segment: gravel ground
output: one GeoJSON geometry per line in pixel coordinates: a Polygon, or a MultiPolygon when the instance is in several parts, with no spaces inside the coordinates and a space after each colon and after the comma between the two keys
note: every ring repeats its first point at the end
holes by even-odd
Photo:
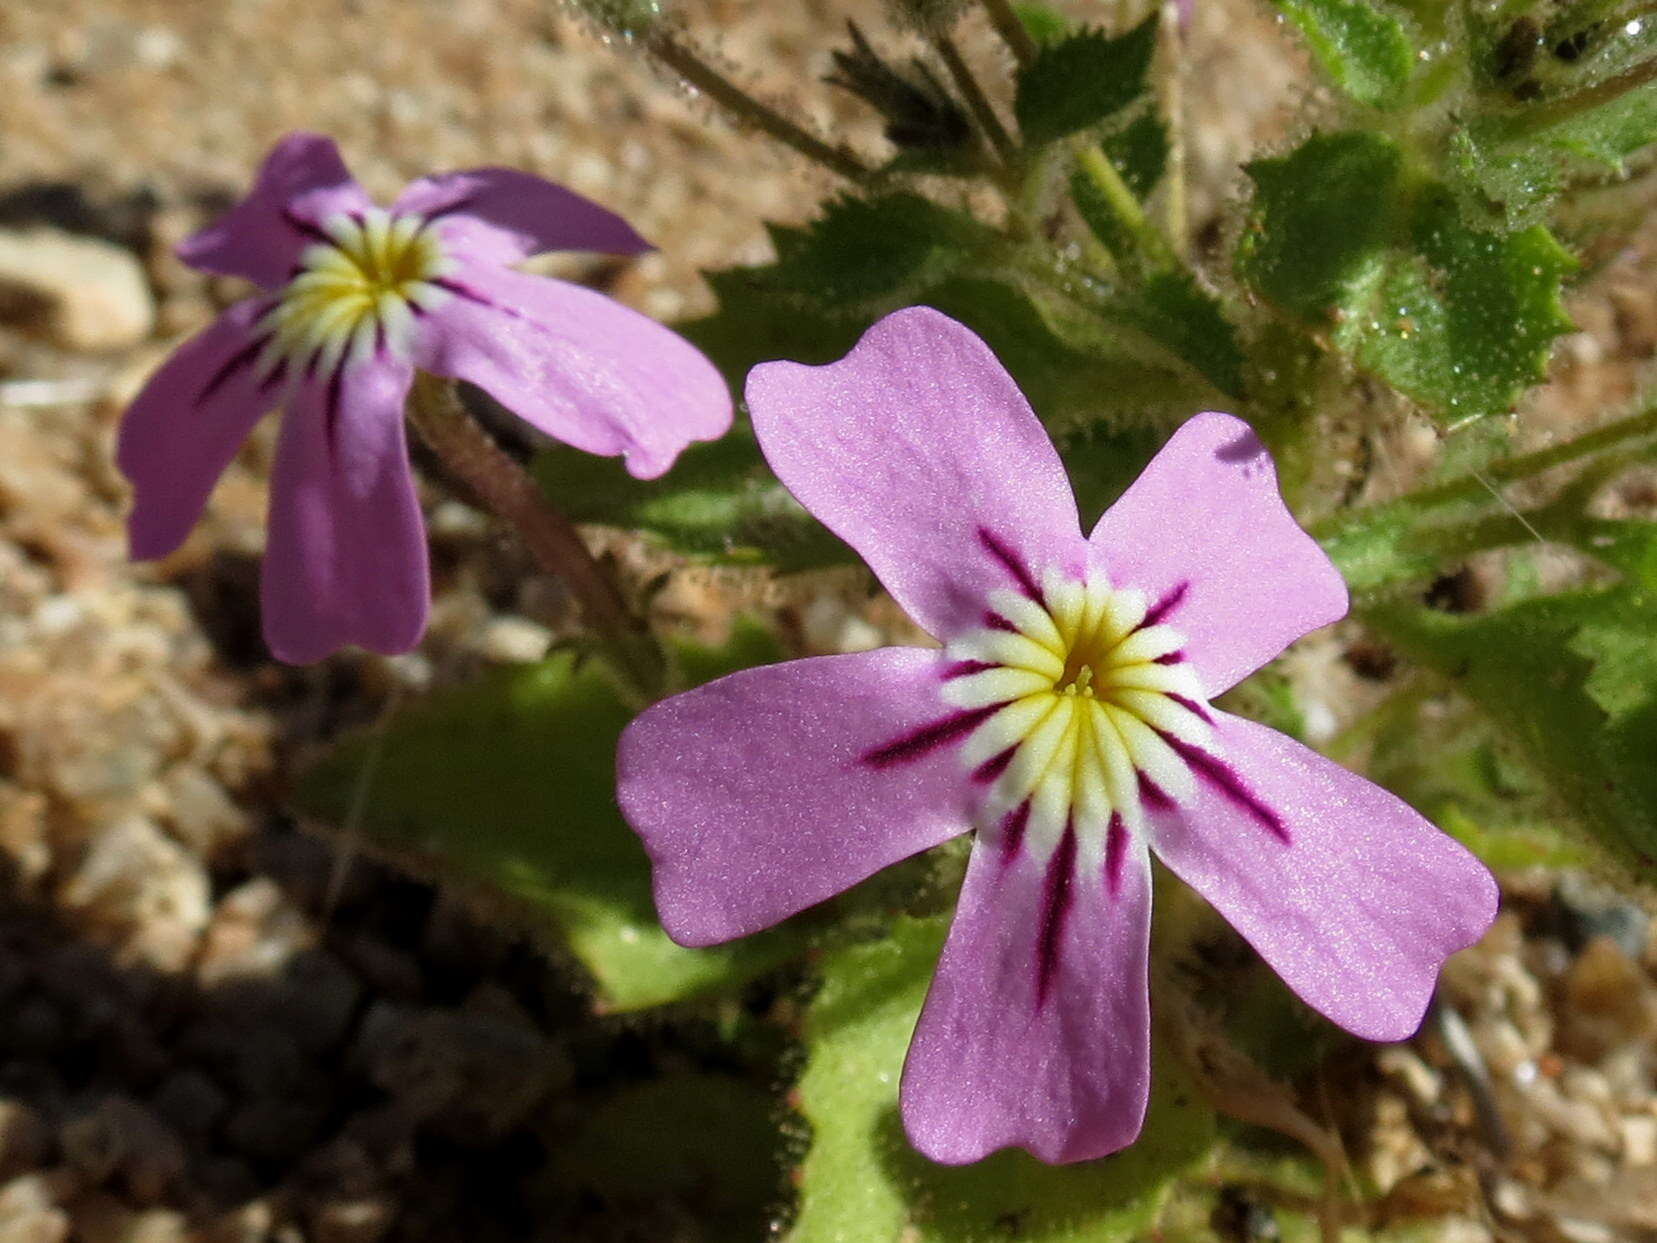
{"type": "MultiPolygon", "coordinates": [[[[0,1243],[211,1243],[455,1239],[699,1240],[708,1236],[676,1205],[609,1207],[547,1165],[540,1137],[572,1124],[592,1076],[577,1035],[590,1020],[580,985],[432,892],[300,834],[283,808],[286,785],[304,757],[401,696],[466,677],[483,664],[536,658],[568,623],[568,601],[474,511],[428,483],[438,595],[430,636],[419,651],[393,661],[351,654],[305,670],[271,664],[259,643],[256,598],[269,427],[232,468],[198,532],[164,564],[131,567],[123,554],[124,487],[109,458],[120,407],[173,341],[239,292],[181,269],[167,248],[233,196],[270,140],[292,127],[329,131],[376,194],[428,170],[499,161],[547,174],[622,211],[662,248],[634,265],[566,261],[560,268],[667,320],[708,307],[696,271],[765,258],[763,219],[803,220],[828,176],[710,122],[703,104],[536,0],[234,0],[13,0],[0,17],[0,735],[0,1243]]],[[[1411,1045],[1358,1054],[1354,1092],[1330,1113],[1360,1174],[1381,1189],[1386,1220],[1429,1222],[1430,1238],[1590,1243],[1657,1238],[1657,1100],[1653,1094],[1657,953],[1643,912],[1577,878],[1509,877],[1507,913],[1483,944],[1452,962],[1442,1021],[1411,1045]]],[[[1238,151],[1284,132],[1299,63],[1273,27],[1232,4],[1204,4],[1191,37],[1197,220],[1235,186],[1238,151]]],[[[874,0],[824,6],[726,2],[696,5],[691,25],[757,89],[874,152],[875,127],[817,81],[847,15],[878,28],[874,0]]],[[[1527,435],[1545,437],[1628,397],[1657,344],[1650,243],[1611,254],[1575,308],[1584,331],[1563,343],[1554,386],[1526,414],[1527,435]]],[[[752,576],[681,571],[657,601],[676,621],[715,631],[737,605],[774,607],[804,650],[868,646],[901,624],[884,605],[852,608],[861,580],[822,578],[778,592],[752,576]]],[[[1421,453],[1402,440],[1382,453],[1377,489],[1407,475],[1421,453]]],[[[1226,1238],[1261,1238],[1258,1213],[1215,1224],[1226,1238]]],[[[646,1042],[612,1034],[607,1055],[649,1061],[646,1042]]],[[[633,548],[615,545],[640,572],[658,567],[633,548]]]]}

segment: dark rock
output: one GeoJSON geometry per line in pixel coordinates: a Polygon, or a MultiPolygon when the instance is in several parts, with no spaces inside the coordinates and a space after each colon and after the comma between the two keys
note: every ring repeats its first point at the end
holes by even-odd
{"type": "Polygon", "coordinates": [[[1630,959],[1637,961],[1644,958],[1651,936],[1651,918],[1639,905],[1613,887],[1581,872],[1569,871],[1560,876],[1553,890],[1554,906],[1549,913],[1555,922],[1555,931],[1573,952],[1579,952],[1595,937],[1607,937],[1630,959]]]}

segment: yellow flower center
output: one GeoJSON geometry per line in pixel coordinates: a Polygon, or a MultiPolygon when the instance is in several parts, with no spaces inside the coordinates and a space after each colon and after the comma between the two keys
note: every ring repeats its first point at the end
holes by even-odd
{"type": "Polygon", "coordinates": [[[979,814],[981,830],[1017,835],[1017,844],[1046,857],[1072,829],[1084,862],[1102,861],[1113,827],[1137,834],[1143,830],[1146,803],[1188,800],[1194,789],[1191,754],[1213,743],[1209,712],[1197,675],[1180,657],[1184,640],[1137,591],[1114,588],[1097,569],[1084,580],[1049,572],[1040,581],[1039,599],[1013,590],[991,594],[985,626],[949,643],[944,700],[957,710],[987,714],[970,732],[960,751],[964,764],[989,787],[979,814]]]}
{"type": "Polygon", "coordinates": [[[438,282],[454,269],[438,237],[423,217],[370,208],[361,215],[335,215],[321,225],[328,241],[318,241],[302,252],[300,269],[280,292],[278,303],[264,316],[259,328],[268,340],[259,362],[268,371],[284,361],[297,368],[313,364],[319,372],[332,369],[348,352],[354,362],[382,349],[406,357],[413,332],[415,310],[429,310],[450,295],[438,282]]]}

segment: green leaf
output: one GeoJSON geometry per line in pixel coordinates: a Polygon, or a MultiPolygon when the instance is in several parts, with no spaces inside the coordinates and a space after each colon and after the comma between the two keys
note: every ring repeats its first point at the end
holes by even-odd
{"type": "Polygon", "coordinates": [[[1157,18],[1153,15],[1127,34],[1113,39],[1098,30],[1084,30],[1043,46],[1035,60],[1019,72],[1014,111],[1024,139],[1031,145],[1042,145],[1100,123],[1139,99],[1147,90],[1147,76],[1156,40],[1157,18]]]}
{"type": "Polygon", "coordinates": [[[1224,710],[1268,726],[1299,741],[1307,741],[1306,717],[1297,698],[1293,681],[1275,666],[1267,666],[1226,691],[1216,704],[1224,710]]]}
{"type": "Polygon", "coordinates": [[[1214,1117],[1172,1070],[1158,1058],[1149,1115],[1141,1139],[1124,1152],[1097,1162],[1048,1167],[1019,1152],[1004,1152],[969,1167],[936,1167],[908,1148],[897,1114],[897,1088],[902,1061],[945,931],[945,917],[898,920],[887,938],[837,950],[823,962],[824,985],[808,1012],[805,1034],[807,1063],[797,1091],[800,1107],[812,1126],[812,1142],[800,1171],[800,1208],[787,1243],[947,1243],[1015,1237],[1025,1243],[1126,1243],[1149,1230],[1170,1179],[1206,1153],[1214,1141],[1214,1117]]]}
{"type": "Polygon", "coordinates": [[[1397,255],[1366,289],[1359,285],[1336,336],[1361,364],[1453,421],[1507,412],[1523,390],[1543,379],[1553,339],[1572,328],[1560,298],[1563,277],[1575,264],[1542,226],[1504,235],[1473,230],[1464,224],[1448,192],[1435,187],[1421,193],[1413,211],[1408,255],[1397,255]]]}
{"type": "Polygon", "coordinates": [[[1465,699],[1448,700],[1417,679],[1405,681],[1392,695],[1343,734],[1343,758],[1361,747],[1369,752],[1364,774],[1400,796],[1491,866],[1506,869],[1540,865],[1552,868],[1587,866],[1594,854],[1550,806],[1545,782],[1486,717],[1465,699]]]}
{"type": "MultiPolygon", "coordinates": [[[[619,734],[631,716],[600,667],[562,652],[537,665],[493,671],[466,687],[440,692],[401,713],[382,730],[346,741],[302,778],[295,800],[302,812],[338,823],[361,811],[356,827],[373,853],[471,894],[554,944],[564,943],[594,977],[602,1005],[615,1010],[635,1009],[733,989],[799,951],[802,934],[792,926],[713,950],[688,950],[673,944],[658,926],[651,897],[649,863],[638,840],[618,815],[614,799],[614,751],[619,734]]],[[[750,629],[733,643],[734,658],[700,654],[699,672],[727,671],[758,656],[777,657],[750,629]]]]}
{"type": "Polygon", "coordinates": [[[833,304],[844,305],[887,296],[914,284],[935,279],[937,267],[958,267],[962,253],[994,240],[993,231],[972,217],[944,207],[913,193],[893,193],[869,199],[848,196],[828,202],[820,218],[807,228],[770,227],[777,258],[767,272],[774,287],[809,291],[812,297],[833,304]]]}
{"type": "Polygon", "coordinates": [[[982,267],[983,251],[998,244],[999,235],[975,219],[910,193],[892,193],[866,199],[848,196],[826,202],[819,218],[803,228],[770,226],[776,257],[774,263],[711,273],[707,278],[720,304],[717,313],[679,328],[714,360],[738,392],[749,368],[757,362],[781,358],[818,364],[841,356],[873,320],[892,310],[924,300],[925,291],[968,267],[982,267]]]}
{"type": "Polygon", "coordinates": [[[1602,519],[1585,515],[1576,522],[1571,543],[1583,551],[1624,574],[1632,583],[1648,590],[1657,589],[1657,522],[1635,519],[1602,519]]]}
{"type": "Polygon", "coordinates": [[[1095,423],[1074,429],[1057,440],[1076,498],[1084,529],[1091,529],[1098,518],[1127,488],[1166,441],[1167,435],[1151,425],[1116,431],[1095,423]]]}
{"type": "Polygon", "coordinates": [[[1451,154],[1465,191],[1464,202],[1473,221],[1494,227],[1523,228],[1545,220],[1548,208],[1573,181],[1603,180],[1607,173],[1623,175],[1625,161],[1657,140],[1657,85],[1647,79],[1647,67],[1657,52],[1657,23],[1618,16],[1609,4],[1559,5],[1543,29],[1533,15],[1480,18],[1476,10],[1469,14],[1465,40],[1477,93],[1459,112],[1459,122],[1451,138],[1451,154]]]}
{"type": "MultiPolygon", "coordinates": [[[[929,305],[963,322],[987,342],[1050,427],[1064,428],[1122,416],[1127,423],[1195,407],[1190,403],[1212,396],[1170,356],[1161,359],[1111,325],[1066,309],[1058,300],[1039,300],[1036,294],[996,275],[993,266],[963,251],[957,270],[931,269],[932,282],[903,287],[893,296],[838,305],[811,301],[812,286],[783,289],[774,268],[718,273],[713,281],[721,303],[715,315],[680,328],[731,377],[739,381],[754,364],[780,358],[820,364],[841,357],[877,318],[904,305],[929,305]]],[[[1179,322],[1172,299],[1160,303],[1120,303],[1108,308],[1122,324],[1179,322]]],[[[1213,323],[1195,314],[1182,330],[1193,340],[1213,330],[1213,323]]],[[[1223,358],[1224,345],[1213,339],[1205,343],[1213,358],[1223,358]]],[[[695,447],[680,459],[682,464],[704,450],[695,447]]],[[[663,481],[671,490],[678,467],[663,481]]]]}
{"type": "Polygon", "coordinates": [[[1609,172],[1622,176],[1626,161],[1657,140],[1657,83],[1639,88],[1601,106],[1527,132],[1509,116],[1480,117],[1455,132],[1450,143],[1455,169],[1475,191],[1474,216],[1494,227],[1519,228],[1544,222],[1548,209],[1571,179],[1609,172]]]}
{"type": "MultiPolygon", "coordinates": [[[[641,531],[682,554],[710,561],[769,564],[786,571],[854,563],[855,555],[796,504],[769,473],[750,430],[740,425],[720,441],[688,448],[668,474],[654,481],[634,480],[618,462],[555,446],[538,455],[533,470],[542,487],[575,519],[641,531]]],[[[1130,445],[1101,423],[1142,425],[1165,413],[1188,411],[1208,390],[1145,359],[1145,350],[1087,319],[1064,320],[1028,293],[999,280],[956,274],[918,293],[914,300],[952,315],[984,338],[1050,428],[1066,437],[1096,427],[1089,439],[1116,475],[1130,479],[1156,446],[1141,436],[1130,445]]],[[[729,374],[744,375],[749,367],[776,356],[823,363],[849,350],[876,311],[845,317],[823,310],[801,316],[749,291],[729,296],[715,316],[690,326],[688,332],[729,374]],[[801,333],[801,339],[774,344],[778,324],[801,333]]],[[[1119,307],[1119,318],[1181,343],[1204,359],[1219,388],[1236,379],[1232,331],[1206,293],[1155,282],[1140,301],[1119,307]]]]}
{"type": "Polygon", "coordinates": [[[1657,596],[1648,584],[1630,582],[1611,588],[1589,589],[1532,599],[1486,614],[1462,617],[1406,607],[1375,610],[1369,616],[1379,631],[1413,659],[1438,672],[1469,697],[1515,745],[1557,798],[1559,811],[1580,823],[1614,855],[1648,878],[1657,866],[1657,650],[1657,596]]]}
{"type": "Polygon", "coordinates": [[[1277,8],[1299,29],[1318,64],[1340,90],[1362,105],[1384,109],[1400,102],[1408,85],[1415,54],[1402,24],[1380,5],[1362,0],[1273,0],[1277,8]]]}
{"type": "Polygon", "coordinates": [[[1191,364],[1219,390],[1230,397],[1243,395],[1243,355],[1235,330],[1215,297],[1196,283],[1189,270],[1178,269],[1151,273],[1137,292],[1124,298],[1123,318],[1191,364]]]}
{"type": "Polygon", "coordinates": [[[1132,122],[1104,136],[1101,146],[1131,191],[1141,200],[1149,195],[1163,176],[1170,150],[1170,142],[1166,127],[1153,109],[1146,109],[1132,122]]]}
{"type": "Polygon", "coordinates": [[[717,310],[708,316],[676,325],[676,329],[714,361],[736,393],[741,392],[748,370],[759,362],[784,359],[818,365],[842,356],[879,314],[856,307],[841,309],[813,298],[810,289],[792,290],[774,279],[771,268],[762,266],[707,273],[706,278],[718,301],[717,310]]]}
{"type": "Polygon", "coordinates": [[[1201,310],[1168,298],[1159,301],[1120,299],[1109,310],[1120,326],[1137,328],[1148,337],[1164,332],[1169,358],[1162,360],[1114,325],[1074,314],[1063,302],[1040,302],[1027,292],[1003,282],[962,275],[928,291],[924,302],[963,322],[982,337],[1013,376],[1039,416],[1055,434],[1100,423],[1113,432],[1149,422],[1166,421],[1170,414],[1189,410],[1211,393],[1193,377],[1175,370],[1172,341],[1199,340],[1218,358],[1223,357],[1223,337],[1230,327],[1204,318],[1201,310]]]}
{"type": "Polygon", "coordinates": [[[1070,28],[1071,23],[1067,16],[1051,5],[1034,0],[1019,0],[1011,6],[1020,23],[1031,37],[1039,43],[1053,42],[1063,38],[1070,28]]]}
{"type": "Polygon", "coordinates": [[[717,442],[693,445],[682,454],[671,472],[653,481],[632,478],[618,459],[602,458],[557,445],[537,455],[531,470],[543,490],[574,520],[640,531],[676,552],[705,561],[739,563],[767,563],[784,570],[800,570],[854,561],[853,553],[796,503],[769,472],[749,427],[741,424],[717,442]]]}
{"type": "Polygon", "coordinates": [[[907,192],[867,198],[843,197],[827,202],[819,219],[802,228],[771,226],[777,258],[772,264],[713,272],[707,277],[720,305],[715,314],[679,327],[682,332],[709,355],[739,392],[749,368],[759,362],[782,358],[815,364],[841,357],[874,320],[891,310],[925,301],[927,291],[967,268],[982,269],[984,251],[999,244],[999,236],[975,219],[907,192]]]}
{"type": "Polygon", "coordinates": [[[1400,232],[1402,157],[1390,140],[1375,134],[1353,132],[1313,137],[1286,157],[1252,162],[1246,170],[1257,188],[1248,234],[1244,238],[1239,262],[1245,275],[1266,298],[1307,320],[1329,320],[1381,261],[1387,247],[1400,232]]]}
{"type": "Polygon", "coordinates": [[[1542,379],[1552,340],[1571,326],[1560,300],[1561,281],[1573,262],[1541,226],[1502,235],[1466,226],[1447,187],[1408,175],[1396,145],[1379,134],[1345,133],[1312,138],[1288,156],[1250,165],[1257,192],[1238,262],[1245,276],[1266,298],[1319,327],[1358,365],[1379,376],[1449,423],[1507,411],[1525,387],[1542,379]]]}
{"type": "MultiPolygon", "coordinates": [[[[1176,266],[1148,272],[1137,283],[1101,301],[1100,312],[1107,319],[1136,329],[1209,382],[1222,396],[1235,399],[1243,398],[1243,354],[1234,329],[1216,298],[1200,286],[1187,268],[1176,266]]],[[[1092,178],[1079,169],[1070,178],[1071,197],[1083,219],[1104,244],[1116,255],[1133,255],[1137,245],[1127,233],[1092,178]]]]}
{"type": "Polygon", "coordinates": [[[1380,506],[1370,513],[1360,514],[1319,538],[1324,550],[1337,567],[1351,592],[1356,595],[1429,577],[1438,571],[1442,562],[1438,548],[1429,539],[1430,531],[1423,529],[1422,517],[1405,507],[1380,506]]]}
{"type": "MultiPolygon", "coordinates": [[[[838,199],[808,228],[773,230],[778,259],[770,265],[715,273],[709,278],[720,303],[714,314],[680,328],[739,387],[751,366],[780,357],[816,365],[841,357],[876,319],[906,305],[931,305],[977,331],[1009,369],[1039,414],[1056,432],[1100,421],[1119,427],[1172,418],[1223,396],[1238,396],[1238,347],[1218,304],[1186,277],[1166,277],[1130,294],[1088,289],[1080,299],[1031,278],[1028,255],[982,223],[912,195],[890,194],[867,200],[838,199]]],[[[766,484],[750,442],[689,451],[668,478],[640,488],[612,467],[590,470],[568,453],[542,477],[596,503],[573,505],[578,517],[638,526],[701,556],[772,557],[766,535],[780,524],[787,542],[799,533],[788,502],[766,484]],[[645,497],[672,497],[645,519],[632,511],[645,497]],[[733,523],[737,534],[727,545],[718,523],[733,523]]],[[[842,554],[826,536],[780,558],[788,566],[808,566],[842,554]]]]}

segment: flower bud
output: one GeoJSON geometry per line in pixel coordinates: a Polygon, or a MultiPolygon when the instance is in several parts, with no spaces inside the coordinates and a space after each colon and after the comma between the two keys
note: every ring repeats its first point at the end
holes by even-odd
{"type": "Polygon", "coordinates": [[[838,50],[832,53],[837,72],[825,80],[860,97],[876,109],[886,121],[885,134],[894,145],[907,151],[946,154],[966,151],[973,142],[973,128],[965,112],[924,61],[913,59],[907,73],[900,72],[881,60],[855,23],[847,22],[853,45],[850,51],[838,50]]]}

